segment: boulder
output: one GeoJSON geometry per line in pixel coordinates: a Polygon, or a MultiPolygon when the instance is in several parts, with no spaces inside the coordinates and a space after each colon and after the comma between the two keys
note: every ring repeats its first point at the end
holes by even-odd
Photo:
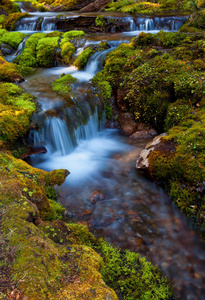
{"type": "Polygon", "coordinates": [[[120,127],[122,131],[125,135],[130,135],[134,133],[137,129],[138,124],[134,121],[131,113],[121,113],[119,116],[118,120],[119,122],[120,127]]]}
{"type": "Polygon", "coordinates": [[[157,136],[150,142],[146,145],[144,150],[142,150],[138,159],[136,163],[136,168],[139,169],[143,170],[147,170],[149,166],[149,162],[148,160],[150,153],[150,152],[154,150],[156,145],[158,145],[161,141],[162,138],[168,134],[165,133],[163,133],[157,136]]]}
{"type": "Polygon", "coordinates": [[[152,129],[148,130],[144,129],[142,130],[136,131],[136,132],[132,134],[129,138],[134,139],[145,139],[153,137],[157,135],[157,134],[156,130],[152,129]]]}

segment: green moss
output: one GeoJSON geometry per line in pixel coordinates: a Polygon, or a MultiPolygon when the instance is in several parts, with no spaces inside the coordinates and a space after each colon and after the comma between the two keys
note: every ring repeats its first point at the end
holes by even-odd
{"type": "Polygon", "coordinates": [[[71,89],[71,85],[76,82],[76,79],[69,74],[65,75],[61,75],[61,77],[53,82],[52,83],[52,90],[61,94],[65,95],[70,93],[71,89]]]}
{"type": "Polygon", "coordinates": [[[8,32],[4,29],[3,29],[1,30],[0,31],[0,43],[4,43],[7,44],[11,46],[15,49],[17,49],[19,44],[21,43],[23,39],[26,35],[19,32],[8,32]]]}
{"type": "Polygon", "coordinates": [[[66,43],[71,41],[72,40],[78,39],[82,37],[83,35],[84,37],[84,32],[80,30],[73,30],[71,31],[65,32],[62,37],[62,39],[60,45],[62,49],[64,47],[62,46],[66,43]]]}
{"type": "Polygon", "coordinates": [[[7,13],[12,13],[18,11],[19,11],[18,5],[17,5],[10,0],[1,0],[0,7],[1,10],[5,12],[3,13],[9,14],[7,13]]]}
{"type": "Polygon", "coordinates": [[[102,274],[104,279],[107,284],[113,288],[125,299],[135,300],[136,299],[173,299],[173,294],[172,289],[167,280],[162,274],[156,266],[154,266],[144,258],[140,257],[139,254],[128,251],[122,251],[118,248],[113,247],[104,241],[102,239],[99,243],[98,249],[103,257],[104,262],[101,269],[102,274]]]}
{"type": "Polygon", "coordinates": [[[79,56],[76,59],[74,63],[74,64],[77,68],[81,70],[85,68],[86,65],[88,60],[94,52],[94,50],[90,47],[87,48],[81,52],[79,56]]]}
{"type": "Polygon", "coordinates": [[[8,30],[13,31],[15,30],[16,25],[17,21],[18,21],[23,18],[28,16],[28,13],[24,13],[16,12],[18,13],[13,13],[8,16],[3,24],[3,27],[8,30]]]}
{"type": "Polygon", "coordinates": [[[98,28],[99,27],[103,29],[105,27],[106,23],[106,17],[105,19],[103,15],[98,15],[95,20],[95,24],[98,28]]]}
{"type": "Polygon", "coordinates": [[[63,44],[61,53],[63,60],[64,63],[69,64],[71,60],[72,55],[75,53],[75,48],[72,43],[68,42],[67,42],[63,44]]]}
{"type": "Polygon", "coordinates": [[[35,111],[36,107],[32,96],[26,93],[23,93],[22,89],[15,85],[10,83],[0,83],[0,100],[1,98],[0,107],[0,116],[1,114],[0,122],[0,126],[1,130],[0,139],[7,142],[12,143],[19,137],[23,137],[29,128],[30,124],[30,119],[33,112],[35,111]]]}
{"type": "Polygon", "coordinates": [[[21,82],[23,79],[21,75],[18,70],[17,66],[16,65],[12,63],[8,63],[3,57],[0,57],[0,80],[4,82],[4,81],[11,82],[21,82]]]}
{"type": "Polygon", "coordinates": [[[36,48],[37,52],[36,56],[39,65],[45,67],[51,67],[55,65],[55,58],[56,50],[58,46],[59,37],[46,37],[48,38],[44,38],[40,39],[36,48]]]}

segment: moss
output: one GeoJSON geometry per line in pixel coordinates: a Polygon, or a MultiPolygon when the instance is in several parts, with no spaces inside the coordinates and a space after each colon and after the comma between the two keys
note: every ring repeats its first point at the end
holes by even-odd
{"type": "Polygon", "coordinates": [[[4,29],[3,29],[1,30],[0,31],[0,43],[4,43],[7,44],[11,46],[15,49],[17,49],[19,44],[21,43],[23,39],[26,35],[19,32],[8,32],[4,29]]]}
{"type": "Polygon", "coordinates": [[[101,28],[102,29],[105,27],[106,23],[106,17],[105,19],[103,15],[98,15],[100,16],[97,16],[95,20],[95,24],[96,26],[101,28]]]}
{"type": "Polygon", "coordinates": [[[7,142],[12,143],[18,138],[24,136],[29,128],[30,124],[30,119],[33,112],[35,111],[36,107],[32,96],[26,93],[21,89],[15,85],[10,83],[0,83],[0,94],[1,98],[0,107],[0,115],[1,113],[0,126],[1,130],[0,139],[7,142]]]}
{"type": "Polygon", "coordinates": [[[0,8],[4,14],[13,13],[19,10],[18,5],[16,5],[13,1],[9,0],[1,0],[0,7],[0,8]]]}
{"type": "Polygon", "coordinates": [[[23,18],[28,16],[28,13],[24,13],[16,12],[18,13],[13,13],[8,16],[3,24],[3,27],[8,30],[13,31],[15,30],[16,24],[19,20],[23,18]]]}
{"type": "Polygon", "coordinates": [[[72,43],[68,42],[67,42],[63,44],[61,53],[63,60],[64,63],[69,64],[71,60],[72,55],[75,53],[75,48],[72,43]]]}
{"type": "Polygon", "coordinates": [[[171,0],[159,0],[156,4],[156,1],[146,1],[148,2],[141,1],[136,3],[136,1],[132,0],[119,0],[112,2],[108,3],[106,11],[119,11],[132,14],[138,14],[136,13],[147,14],[160,13],[168,11],[180,11],[185,12],[189,11],[193,12],[197,10],[199,7],[203,7],[203,0],[197,1],[188,1],[180,0],[176,2],[177,1],[171,0]]]}
{"type": "Polygon", "coordinates": [[[166,139],[169,144],[171,140],[175,142],[175,150],[171,152],[164,152],[163,148],[156,148],[149,158],[151,175],[164,185],[177,205],[189,218],[195,228],[200,229],[204,228],[204,220],[202,216],[204,212],[203,203],[203,179],[205,175],[205,155],[204,151],[205,147],[204,140],[205,133],[204,122],[204,108],[191,106],[190,103],[186,105],[184,102],[171,105],[167,119],[167,125],[174,126],[169,130],[169,134],[166,139]],[[176,118],[175,114],[178,115],[176,118]]]}
{"type": "Polygon", "coordinates": [[[65,95],[70,93],[71,89],[71,85],[76,82],[76,79],[69,74],[65,75],[61,75],[61,77],[53,82],[52,83],[52,90],[61,94],[65,95]]]}
{"type": "Polygon", "coordinates": [[[58,46],[59,37],[46,37],[48,38],[43,38],[39,40],[36,50],[37,50],[37,56],[36,54],[37,60],[39,65],[45,67],[51,67],[55,65],[55,58],[56,50],[58,46]]]}
{"type": "Polygon", "coordinates": [[[19,82],[23,81],[23,79],[21,75],[19,74],[18,69],[16,65],[12,63],[8,63],[3,57],[0,57],[0,80],[4,82],[4,81],[11,82],[19,82]]]}
{"type": "Polygon", "coordinates": [[[77,68],[81,70],[84,69],[89,59],[94,52],[94,50],[90,47],[87,48],[80,53],[80,54],[76,59],[74,63],[74,64],[77,68]]]}
{"type": "Polygon", "coordinates": [[[80,30],[73,30],[71,31],[65,32],[62,37],[62,39],[60,43],[61,49],[63,48],[64,44],[68,43],[69,42],[77,40],[83,36],[84,36],[84,32],[80,30]]]}
{"type": "Polygon", "coordinates": [[[152,265],[139,255],[139,254],[128,251],[122,251],[118,248],[113,247],[104,241],[102,239],[99,243],[98,249],[103,257],[104,261],[101,271],[105,282],[117,291],[119,295],[125,299],[135,300],[136,299],[173,299],[173,294],[172,289],[167,280],[162,274],[157,267],[152,265]]]}

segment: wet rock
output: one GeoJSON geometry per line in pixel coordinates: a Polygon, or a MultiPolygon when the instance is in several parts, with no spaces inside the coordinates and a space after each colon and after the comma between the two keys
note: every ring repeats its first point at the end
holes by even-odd
{"type": "Polygon", "coordinates": [[[111,2],[111,0],[97,0],[93,3],[89,3],[88,5],[81,9],[81,12],[89,12],[102,11],[105,7],[107,3],[111,2]]]}
{"type": "Polygon", "coordinates": [[[136,168],[139,169],[143,170],[148,169],[149,165],[149,161],[148,160],[150,153],[150,152],[154,150],[156,145],[160,143],[162,138],[163,137],[167,135],[166,133],[162,133],[154,138],[151,142],[146,145],[145,149],[141,151],[140,155],[136,163],[136,168]]]}
{"type": "Polygon", "coordinates": [[[10,46],[5,44],[1,44],[0,49],[3,56],[12,55],[14,53],[14,49],[10,46]]]}
{"type": "Polygon", "coordinates": [[[25,159],[26,159],[31,156],[36,154],[47,153],[47,149],[44,147],[31,147],[27,150],[29,151],[20,158],[25,159]]]}
{"type": "Polygon", "coordinates": [[[156,129],[155,131],[154,129],[146,130],[145,129],[143,130],[137,131],[130,136],[129,138],[134,139],[145,139],[153,137],[157,135],[156,129]]]}
{"type": "Polygon", "coordinates": [[[84,211],[83,212],[81,215],[81,217],[91,215],[93,211],[88,209],[84,211]]]}
{"type": "Polygon", "coordinates": [[[131,113],[121,113],[119,116],[118,122],[119,120],[120,127],[122,131],[125,135],[130,135],[134,133],[137,129],[137,123],[134,121],[131,113]]]}
{"type": "Polygon", "coordinates": [[[102,192],[98,191],[95,191],[91,193],[90,197],[90,201],[93,205],[94,204],[98,201],[103,200],[104,197],[102,192]]]}

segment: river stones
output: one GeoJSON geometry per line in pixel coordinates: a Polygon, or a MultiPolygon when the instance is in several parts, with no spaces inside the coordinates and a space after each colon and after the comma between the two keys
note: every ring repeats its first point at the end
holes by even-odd
{"type": "Polygon", "coordinates": [[[98,201],[103,200],[104,197],[102,192],[98,191],[93,191],[90,196],[90,201],[93,205],[94,204],[98,201]]]}

